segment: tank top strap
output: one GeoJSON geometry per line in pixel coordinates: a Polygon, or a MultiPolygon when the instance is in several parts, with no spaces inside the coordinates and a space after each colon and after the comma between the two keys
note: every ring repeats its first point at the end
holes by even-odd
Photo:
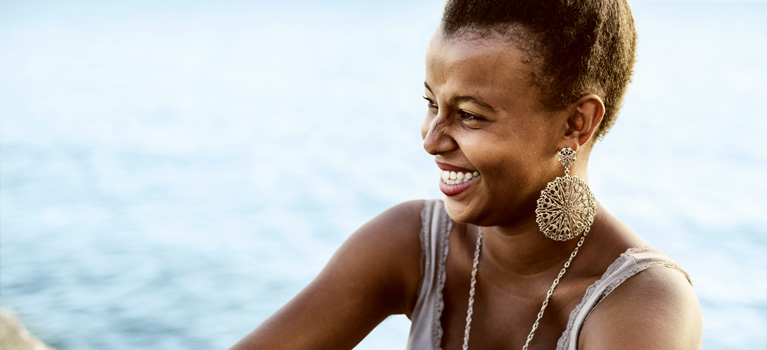
{"type": "Polygon", "coordinates": [[[632,248],[621,254],[608,268],[601,278],[588,288],[581,302],[571,313],[566,330],[558,340],[557,350],[577,350],[580,331],[586,319],[601,301],[614,290],[629,278],[651,267],[660,266],[674,269],[682,273],[688,281],[692,284],[690,277],[681,267],[660,251],[649,247],[641,247],[639,248],[632,248]]]}
{"type": "Polygon", "coordinates": [[[422,278],[417,301],[411,316],[411,327],[408,342],[407,349],[440,349],[442,330],[440,323],[441,315],[444,308],[443,291],[446,277],[445,264],[448,253],[448,239],[452,226],[452,221],[446,213],[441,199],[425,200],[421,214],[422,224],[420,235],[420,241],[422,250],[420,266],[422,278]]]}

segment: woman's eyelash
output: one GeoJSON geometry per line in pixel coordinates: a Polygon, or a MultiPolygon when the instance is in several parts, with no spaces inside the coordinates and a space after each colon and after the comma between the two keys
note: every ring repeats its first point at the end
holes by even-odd
{"type": "MultiPolygon", "coordinates": [[[[459,112],[459,118],[463,121],[467,122],[468,121],[472,121],[476,120],[478,121],[483,120],[483,118],[471,113],[462,110],[460,111],[459,112]]],[[[439,107],[434,103],[435,102],[426,96],[422,96],[422,97],[427,103],[428,108],[433,108],[435,109],[439,107]]]]}
{"type": "Polygon", "coordinates": [[[425,96],[422,96],[423,99],[427,101],[427,106],[430,108],[437,108],[437,105],[429,98],[425,96]]]}
{"type": "Polygon", "coordinates": [[[473,114],[469,113],[465,111],[460,111],[460,117],[463,121],[480,120],[481,118],[473,114]]]}

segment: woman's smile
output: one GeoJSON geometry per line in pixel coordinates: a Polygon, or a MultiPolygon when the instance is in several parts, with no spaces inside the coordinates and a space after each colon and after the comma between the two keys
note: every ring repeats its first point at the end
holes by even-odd
{"type": "Polygon", "coordinates": [[[454,196],[463,192],[479,180],[480,172],[437,161],[437,164],[440,169],[439,174],[440,179],[439,186],[440,190],[447,196],[454,196]]]}
{"type": "MultiPolygon", "coordinates": [[[[440,179],[439,186],[440,190],[447,196],[455,196],[463,192],[471,187],[475,183],[480,179],[479,173],[475,172],[477,175],[472,176],[472,173],[467,173],[468,177],[458,180],[445,179],[444,171],[441,171],[442,178],[440,179]]],[[[457,173],[451,172],[451,177],[457,173]]],[[[463,173],[458,173],[456,174],[463,175],[463,173]]]]}

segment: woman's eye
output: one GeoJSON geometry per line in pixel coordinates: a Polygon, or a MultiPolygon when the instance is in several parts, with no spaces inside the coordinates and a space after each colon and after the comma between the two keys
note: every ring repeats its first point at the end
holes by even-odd
{"type": "Polygon", "coordinates": [[[427,104],[428,108],[433,109],[437,109],[437,105],[429,98],[425,96],[422,96],[423,99],[427,101],[427,104]]]}
{"type": "Polygon", "coordinates": [[[459,114],[461,120],[465,122],[476,121],[482,120],[482,118],[476,115],[469,113],[465,111],[460,111],[459,114]]]}

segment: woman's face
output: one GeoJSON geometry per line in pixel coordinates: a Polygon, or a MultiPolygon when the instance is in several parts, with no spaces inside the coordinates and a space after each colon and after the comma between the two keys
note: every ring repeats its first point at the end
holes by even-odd
{"type": "Polygon", "coordinates": [[[450,179],[447,171],[441,174],[440,188],[446,195],[445,203],[448,214],[455,220],[485,226],[512,226],[534,216],[535,201],[546,184],[564,171],[556,160],[556,152],[570,141],[564,137],[567,127],[566,111],[547,111],[539,105],[539,90],[531,81],[534,65],[524,62],[529,56],[514,43],[496,34],[482,38],[465,35],[446,39],[439,31],[432,39],[427,49],[426,64],[425,94],[429,107],[422,125],[422,135],[426,151],[434,155],[440,169],[455,171],[456,179],[450,179]]]}

